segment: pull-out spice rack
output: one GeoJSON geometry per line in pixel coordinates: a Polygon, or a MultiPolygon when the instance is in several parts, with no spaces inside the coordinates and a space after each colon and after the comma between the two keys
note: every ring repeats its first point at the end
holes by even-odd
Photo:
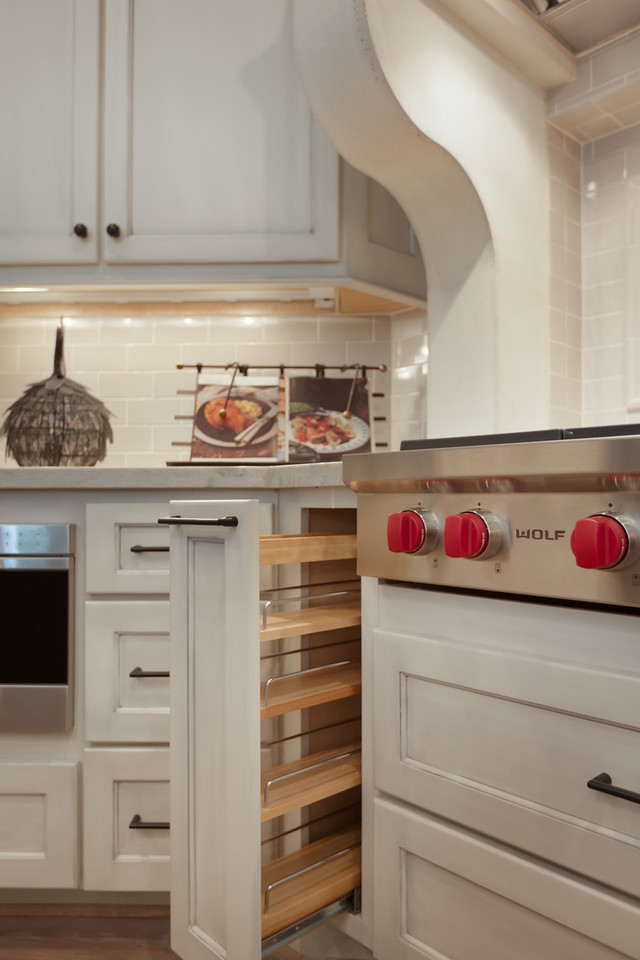
{"type": "Polygon", "coordinates": [[[289,721],[300,732],[263,743],[267,753],[279,759],[261,771],[261,820],[265,826],[282,817],[280,832],[263,838],[263,847],[276,848],[295,833],[307,842],[262,864],[262,926],[263,954],[295,934],[298,926],[308,930],[331,907],[336,911],[354,908],[354,894],[361,882],[360,829],[358,803],[347,802],[347,825],[335,830],[333,824],[343,813],[342,798],[350,798],[361,783],[361,745],[358,719],[361,675],[358,639],[361,613],[358,579],[340,580],[314,585],[310,570],[344,569],[343,561],[355,558],[356,544],[355,532],[264,537],[260,539],[260,566],[298,565],[307,573],[305,587],[269,589],[261,603],[260,643],[263,667],[260,702],[261,721],[289,721]],[[319,725],[313,720],[319,706],[332,710],[342,700],[356,706],[345,719],[319,725]],[[331,813],[311,819],[310,813],[323,801],[329,801],[331,813]],[[302,825],[286,831],[287,814],[302,825]],[[284,747],[293,758],[278,757],[284,747]],[[287,665],[297,659],[297,670],[287,665]],[[295,638],[293,649],[286,641],[295,638]]]}

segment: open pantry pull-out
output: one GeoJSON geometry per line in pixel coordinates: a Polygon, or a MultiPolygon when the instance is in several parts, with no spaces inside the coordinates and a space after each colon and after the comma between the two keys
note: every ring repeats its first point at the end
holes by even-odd
{"type": "Polygon", "coordinates": [[[359,799],[361,779],[360,695],[361,691],[360,637],[361,610],[359,581],[355,574],[356,535],[337,532],[260,538],[260,566],[272,568],[274,585],[261,591],[261,685],[260,712],[262,725],[261,818],[263,824],[262,909],[262,954],[344,910],[356,911],[361,877],[361,837],[359,799]]]}
{"type": "Polygon", "coordinates": [[[358,913],[361,872],[360,585],[355,571],[356,531],[339,529],[346,524],[322,516],[314,522],[329,531],[290,536],[259,536],[257,501],[177,502],[171,504],[171,523],[172,706],[171,770],[172,868],[172,949],[185,960],[219,957],[228,960],[256,960],[343,912],[358,913]],[[237,525],[216,524],[215,519],[237,517],[237,525]]]}

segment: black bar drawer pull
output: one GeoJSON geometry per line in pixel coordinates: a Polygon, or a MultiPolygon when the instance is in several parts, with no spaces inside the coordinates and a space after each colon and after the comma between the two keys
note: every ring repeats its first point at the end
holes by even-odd
{"type": "Polygon", "coordinates": [[[636,803],[640,803],[640,793],[629,790],[613,785],[609,773],[603,772],[587,782],[587,787],[602,792],[636,803]]]}
{"type": "Polygon", "coordinates": [[[170,822],[147,822],[143,821],[139,814],[133,816],[128,829],[170,829],[170,822]]]}
{"type": "Polygon", "coordinates": [[[132,678],[167,678],[171,675],[169,671],[144,671],[141,667],[137,666],[130,672],[129,677],[132,678]]]}
{"type": "Polygon", "coordinates": [[[239,522],[237,517],[231,516],[216,519],[202,518],[185,518],[175,517],[158,518],[158,523],[165,524],[200,525],[208,525],[230,527],[237,527],[239,522]]]}
{"type": "Polygon", "coordinates": [[[169,546],[146,546],[137,544],[130,547],[130,552],[136,553],[151,552],[169,552],[169,546]]]}

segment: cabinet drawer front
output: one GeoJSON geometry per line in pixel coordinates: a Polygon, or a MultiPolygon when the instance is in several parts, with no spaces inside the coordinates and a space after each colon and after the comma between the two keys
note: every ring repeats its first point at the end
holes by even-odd
{"type": "Polygon", "coordinates": [[[157,523],[158,518],[167,515],[167,501],[156,503],[88,504],[86,510],[86,592],[98,594],[169,594],[169,533],[168,528],[157,523]]]}
{"type": "MultiPolygon", "coordinates": [[[[599,719],[623,716],[640,722],[638,678],[609,670],[605,677],[579,664],[562,661],[562,632],[555,631],[556,659],[543,659],[514,636],[512,651],[492,649],[488,641],[475,645],[446,637],[425,614],[425,637],[386,628],[373,630],[376,713],[376,786],[382,791],[639,897],[640,805],[588,789],[586,782],[606,770],[616,784],[640,793],[637,758],[640,745],[639,730],[599,719]]],[[[632,618],[619,618],[634,632],[637,622],[632,618]]]]}
{"type": "Polygon", "coordinates": [[[169,631],[169,602],[151,600],[146,602],[126,601],[88,601],[85,606],[85,740],[96,742],[168,743],[169,739],[169,666],[170,654],[169,631]],[[168,676],[152,676],[163,672],[168,676]]]}
{"type": "Polygon", "coordinates": [[[169,752],[167,748],[89,749],[84,752],[84,888],[90,890],[169,890],[169,829],[160,825],[169,824],[169,752]],[[135,817],[142,821],[142,827],[131,825],[135,817]]]}
{"type": "Polygon", "coordinates": [[[62,764],[2,763],[0,767],[0,887],[74,888],[77,884],[77,764],[62,764]]]}
{"type": "Polygon", "coordinates": [[[376,873],[374,879],[374,955],[382,960],[405,960],[472,957],[478,960],[535,960],[545,956],[567,960],[619,960],[638,957],[637,946],[640,941],[640,908],[591,884],[490,843],[436,820],[389,802],[378,800],[375,805],[375,855],[376,873]]]}

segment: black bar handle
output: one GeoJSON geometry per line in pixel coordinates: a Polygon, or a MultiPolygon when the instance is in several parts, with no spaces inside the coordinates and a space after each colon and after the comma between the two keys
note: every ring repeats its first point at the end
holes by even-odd
{"type": "Polygon", "coordinates": [[[167,678],[171,675],[169,671],[144,671],[141,667],[137,666],[130,672],[129,677],[132,678],[167,678]]]}
{"type": "Polygon", "coordinates": [[[591,789],[606,793],[635,803],[640,803],[640,793],[629,790],[613,785],[609,773],[603,772],[587,782],[587,787],[591,789]]]}
{"type": "Polygon", "coordinates": [[[128,829],[170,829],[170,822],[149,822],[143,821],[139,814],[133,816],[128,829]]]}
{"type": "Polygon", "coordinates": [[[163,524],[203,525],[208,525],[230,527],[237,527],[239,522],[237,517],[231,516],[215,519],[202,518],[198,519],[194,518],[185,518],[175,517],[159,518],[157,522],[163,524]]]}
{"type": "Polygon", "coordinates": [[[170,549],[169,546],[146,546],[138,544],[130,547],[130,552],[136,553],[151,552],[169,552],[170,549]]]}

